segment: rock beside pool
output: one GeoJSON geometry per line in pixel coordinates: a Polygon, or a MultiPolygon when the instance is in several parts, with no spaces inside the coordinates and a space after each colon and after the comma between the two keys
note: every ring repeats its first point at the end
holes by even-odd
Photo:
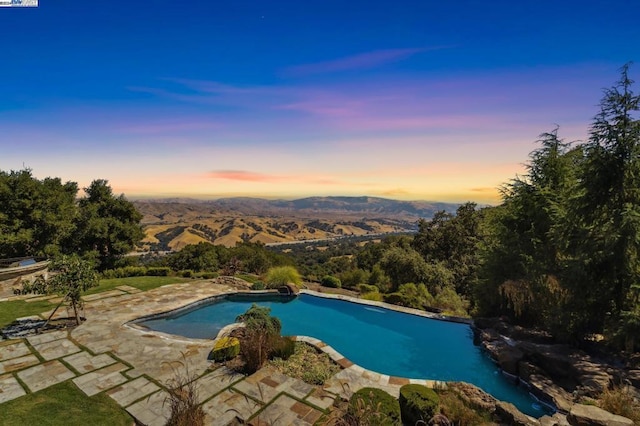
{"type": "Polygon", "coordinates": [[[462,382],[448,383],[449,388],[456,391],[465,404],[472,408],[490,413],[500,420],[500,424],[506,424],[520,426],[537,426],[541,424],[538,421],[520,412],[513,404],[501,401],[474,385],[462,382]]]}
{"type": "Polygon", "coordinates": [[[518,410],[513,404],[501,401],[497,401],[496,405],[496,409],[495,413],[501,420],[507,424],[517,426],[537,426],[541,424],[538,421],[532,418],[527,416],[518,410]]]}
{"type": "Polygon", "coordinates": [[[569,412],[573,404],[573,396],[570,394],[561,387],[557,385],[550,379],[541,375],[535,374],[529,377],[529,385],[530,383],[532,393],[541,400],[551,403],[556,406],[558,410],[565,413],[569,412]]]}
{"type": "Polygon", "coordinates": [[[633,422],[631,419],[610,413],[598,407],[589,405],[575,404],[571,409],[571,410],[567,417],[569,424],[573,426],[633,426],[633,422]]]}

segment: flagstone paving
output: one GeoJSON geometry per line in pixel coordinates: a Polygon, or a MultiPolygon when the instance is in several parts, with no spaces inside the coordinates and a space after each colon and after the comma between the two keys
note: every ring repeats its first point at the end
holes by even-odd
{"type": "Polygon", "coordinates": [[[125,383],[107,391],[107,395],[114,399],[120,406],[125,407],[131,405],[132,403],[153,393],[161,389],[159,386],[143,377],[140,377],[132,381],[125,383]]]}
{"type": "Polygon", "coordinates": [[[77,371],[81,373],[87,373],[117,362],[115,359],[106,354],[102,354],[94,356],[84,351],[76,354],[65,357],[63,360],[77,371]]]}
{"type": "Polygon", "coordinates": [[[35,392],[65,381],[75,376],[75,374],[57,360],[54,360],[23,370],[17,373],[18,378],[23,382],[24,382],[31,392],[35,392]]]}
{"type": "Polygon", "coordinates": [[[25,391],[13,375],[9,374],[0,377],[0,404],[6,402],[24,395],[27,395],[25,391]]]}
{"type": "Polygon", "coordinates": [[[19,341],[14,343],[5,345],[3,347],[2,352],[0,352],[0,361],[2,361],[13,358],[21,357],[25,355],[31,354],[31,352],[27,346],[21,341],[19,341]]]}
{"type": "Polygon", "coordinates": [[[73,381],[83,392],[89,396],[94,395],[103,391],[114,387],[127,381],[127,377],[123,376],[120,372],[129,368],[125,364],[117,363],[73,379],[73,381]]]}
{"type": "Polygon", "coordinates": [[[46,360],[52,360],[82,351],[81,349],[68,339],[64,338],[65,339],[60,339],[35,345],[33,345],[34,349],[46,360]]]}
{"type": "Polygon", "coordinates": [[[40,361],[36,356],[32,355],[27,355],[18,358],[14,358],[4,361],[0,362],[0,374],[19,370],[29,366],[38,364],[40,361]]]}
{"type": "Polygon", "coordinates": [[[210,297],[237,290],[226,279],[184,283],[166,286],[144,292],[129,286],[120,286],[115,290],[84,297],[86,322],[69,332],[62,330],[32,336],[11,342],[0,342],[0,373],[12,371],[0,376],[0,404],[64,381],[70,380],[87,395],[105,394],[112,398],[141,424],[152,426],[165,424],[169,414],[166,386],[178,374],[198,377],[195,383],[208,424],[221,425],[232,424],[238,420],[255,426],[269,424],[314,424],[331,407],[338,395],[345,397],[365,386],[376,386],[397,396],[399,387],[410,380],[391,377],[366,370],[352,363],[323,342],[313,338],[301,336],[297,340],[306,342],[325,352],[341,366],[342,370],[328,381],[324,387],[313,386],[280,373],[271,368],[264,368],[248,377],[215,365],[206,359],[213,341],[181,338],[148,331],[129,322],[141,317],[161,313],[210,297]],[[45,360],[42,364],[36,354],[45,360]]]}

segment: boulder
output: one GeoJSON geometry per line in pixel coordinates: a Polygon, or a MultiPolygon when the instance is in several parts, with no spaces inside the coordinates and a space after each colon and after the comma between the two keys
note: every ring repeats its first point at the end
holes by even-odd
{"type": "Polygon", "coordinates": [[[522,351],[512,346],[506,345],[497,352],[497,362],[501,369],[510,374],[514,375],[518,375],[518,364],[522,359],[524,355],[522,351]]]}
{"type": "Polygon", "coordinates": [[[465,382],[454,382],[448,384],[449,389],[456,391],[464,402],[471,407],[489,412],[494,413],[497,400],[492,396],[476,386],[465,382]]]}
{"type": "Polygon", "coordinates": [[[613,414],[598,407],[589,405],[575,404],[571,409],[570,413],[567,415],[567,419],[570,425],[575,426],[633,426],[633,421],[625,417],[613,414]]]}
{"type": "Polygon", "coordinates": [[[570,426],[567,420],[566,416],[556,412],[553,416],[546,415],[538,419],[541,426],[570,426]]]}
{"type": "Polygon", "coordinates": [[[572,397],[569,393],[559,386],[554,384],[552,380],[544,376],[537,374],[535,374],[530,377],[529,381],[532,393],[542,400],[544,401],[553,403],[559,411],[567,413],[573,404],[572,401],[572,397]]]}
{"type": "Polygon", "coordinates": [[[513,404],[501,401],[497,401],[496,405],[496,409],[495,413],[503,423],[516,426],[539,426],[540,422],[534,419],[527,416],[518,410],[513,404]]]}

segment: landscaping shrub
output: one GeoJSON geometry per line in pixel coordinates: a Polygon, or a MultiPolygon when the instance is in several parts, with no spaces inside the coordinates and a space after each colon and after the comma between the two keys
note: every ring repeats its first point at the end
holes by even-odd
{"type": "Polygon", "coordinates": [[[272,351],[270,356],[273,360],[273,358],[279,358],[283,360],[287,360],[294,354],[295,350],[295,340],[288,336],[281,336],[280,338],[275,340],[272,351]]]}
{"type": "Polygon", "coordinates": [[[214,272],[198,272],[193,275],[194,278],[208,279],[212,279],[218,277],[219,275],[218,273],[214,272]]]}
{"type": "Polygon", "coordinates": [[[446,287],[437,294],[435,298],[435,306],[444,309],[447,314],[464,317],[468,317],[468,312],[469,302],[456,293],[454,289],[446,287]]]}
{"type": "Polygon", "coordinates": [[[357,287],[358,291],[363,294],[368,293],[374,292],[378,292],[379,291],[378,287],[374,285],[364,284],[359,284],[357,287]]]}
{"type": "Polygon", "coordinates": [[[212,350],[209,356],[209,359],[219,362],[226,361],[235,358],[240,352],[240,342],[237,338],[233,337],[222,337],[216,341],[212,350]]]}
{"type": "Polygon", "coordinates": [[[399,402],[401,413],[401,417],[404,424],[414,425],[421,420],[427,423],[438,412],[439,398],[435,391],[423,385],[415,384],[408,384],[401,387],[399,398],[399,402]]]}
{"type": "Polygon", "coordinates": [[[241,343],[241,352],[245,362],[245,372],[252,373],[258,370],[267,360],[280,336],[281,324],[280,319],[270,316],[270,309],[253,304],[245,313],[237,317],[236,322],[245,322],[245,327],[241,343]]]}
{"type": "Polygon", "coordinates": [[[270,361],[270,365],[274,366],[277,370],[288,376],[300,379],[309,384],[316,385],[323,385],[325,381],[340,371],[340,367],[326,354],[317,350],[312,346],[302,342],[295,342],[294,350],[294,354],[287,360],[276,358],[270,361]]]}
{"type": "Polygon", "coordinates": [[[339,278],[335,277],[336,276],[327,275],[322,278],[321,283],[322,286],[334,288],[341,288],[342,284],[339,278]]]}
{"type": "Polygon", "coordinates": [[[374,301],[383,301],[383,295],[377,291],[373,291],[375,292],[371,292],[360,295],[362,299],[374,301]]]}
{"type": "Polygon", "coordinates": [[[268,270],[265,280],[269,288],[276,288],[290,284],[294,284],[299,287],[302,282],[302,279],[297,269],[291,266],[282,266],[280,267],[275,267],[268,270]]]}
{"type": "Polygon", "coordinates": [[[266,288],[265,284],[261,281],[256,281],[256,282],[252,284],[251,289],[254,290],[263,290],[266,288]]]}
{"type": "Polygon", "coordinates": [[[365,387],[354,393],[350,399],[348,412],[352,415],[358,414],[365,416],[361,419],[363,424],[374,426],[400,425],[400,407],[398,401],[392,396],[386,392],[377,388],[365,387]]]}
{"type": "Polygon", "coordinates": [[[148,276],[169,276],[171,269],[168,267],[149,267],[146,272],[147,277],[148,276]]]}
{"type": "Polygon", "coordinates": [[[179,276],[186,278],[192,278],[194,274],[194,271],[192,270],[182,270],[178,272],[179,276]]]}

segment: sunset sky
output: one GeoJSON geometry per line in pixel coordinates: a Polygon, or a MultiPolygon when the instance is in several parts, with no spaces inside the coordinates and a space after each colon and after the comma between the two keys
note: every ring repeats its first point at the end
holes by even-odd
{"type": "MultiPolygon", "coordinates": [[[[135,1],[39,0],[39,8],[0,8],[0,171],[31,168],[36,177],[57,176],[86,186],[94,178],[108,179],[114,190],[131,198],[256,196],[268,198],[290,198],[314,195],[366,195],[411,200],[499,202],[497,187],[521,172],[539,134],[560,125],[560,136],[568,141],[585,139],[603,90],[617,81],[622,64],[640,60],[640,0],[583,1],[563,0],[406,1],[304,0],[289,1],[141,0],[135,1]]],[[[640,64],[631,67],[631,76],[640,79],[640,64]]]]}

